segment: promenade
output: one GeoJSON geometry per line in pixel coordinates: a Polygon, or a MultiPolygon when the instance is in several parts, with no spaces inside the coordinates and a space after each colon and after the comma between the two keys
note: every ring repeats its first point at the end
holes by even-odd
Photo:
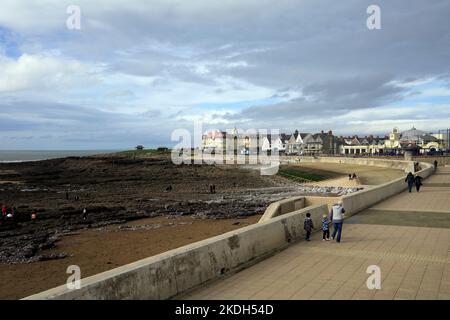
{"type": "Polygon", "coordinates": [[[324,242],[320,231],[313,234],[311,242],[300,241],[275,255],[257,264],[232,275],[209,284],[179,298],[186,299],[450,299],[450,168],[439,168],[436,174],[424,181],[424,185],[420,193],[412,193],[404,192],[378,204],[346,220],[344,225],[342,242],[338,244],[332,241],[324,242]],[[365,284],[369,275],[366,271],[369,265],[378,265],[381,270],[381,290],[369,290],[365,284]]]}

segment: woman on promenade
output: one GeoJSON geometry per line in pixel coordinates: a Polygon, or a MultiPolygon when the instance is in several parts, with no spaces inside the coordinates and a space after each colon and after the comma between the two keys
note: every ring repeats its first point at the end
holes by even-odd
{"type": "Polygon", "coordinates": [[[405,182],[409,183],[408,184],[408,188],[410,194],[412,191],[413,186],[415,183],[415,178],[412,172],[409,172],[407,176],[406,177],[405,182]]]}

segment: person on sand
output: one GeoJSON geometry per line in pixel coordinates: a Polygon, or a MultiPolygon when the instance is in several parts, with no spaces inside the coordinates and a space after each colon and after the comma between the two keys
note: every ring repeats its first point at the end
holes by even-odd
{"type": "Polygon", "coordinates": [[[333,225],[333,229],[332,240],[336,239],[336,242],[339,243],[341,242],[341,237],[343,224],[345,209],[344,209],[342,200],[340,200],[337,204],[333,205],[330,214],[333,225]]]}
{"type": "Polygon", "coordinates": [[[405,182],[407,182],[408,186],[409,193],[413,192],[412,191],[413,186],[415,182],[415,180],[414,176],[412,172],[409,172],[405,179],[405,182]]]}
{"type": "Polygon", "coordinates": [[[416,187],[416,191],[419,192],[420,192],[420,189],[423,184],[422,183],[423,178],[419,175],[417,175],[414,180],[415,185],[416,187]]]}
{"type": "Polygon", "coordinates": [[[310,241],[310,238],[311,234],[313,228],[314,230],[313,222],[311,218],[311,214],[310,213],[306,213],[306,217],[304,221],[304,229],[306,232],[305,239],[306,241],[310,241]]]}

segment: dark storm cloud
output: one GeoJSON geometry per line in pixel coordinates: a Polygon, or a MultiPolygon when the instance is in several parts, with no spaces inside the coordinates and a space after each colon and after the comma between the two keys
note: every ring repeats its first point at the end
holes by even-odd
{"type": "Polygon", "coordinates": [[[319,118],[326,115],[331,115],[335,116],[344,114],[352,110],[373,108],[381,104],[397,101],[401,99],[402,89],[392,84],[389,84],[392,79],[385,76],[375,76],[371,78],[348,78],[309,85],[304,88],[303,93],[306,97],[297,98],[286,102],[273,105],[259,106],[254,106],[244,109],[241,113],[225,115],[226,118],[232,121],[238,121],[244,117],[256,120],[271,119],[292,119],[301,118],[301,120],[319,118]]]}

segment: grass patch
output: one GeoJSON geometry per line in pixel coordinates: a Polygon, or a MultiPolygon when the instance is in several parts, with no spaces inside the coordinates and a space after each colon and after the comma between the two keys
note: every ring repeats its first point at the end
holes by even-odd
{"type": "Polygon", "coordinates": [[[289,166],[284,166],[279,169],[278,174],[283,177],[296,181],[301,182],[315,182],[325,180],[330,178],[330,174],[323,172],[312,172],[316,170],[310,169],[306,170],[302,168],[291,167],[289,166]]]}
{"type": "Polygon", "coordinates": [[[171,150],[165,151],[163,151],[155,149],[145,149],[143,150],[130,150],[117,153],[117,155],[121,156],[136,157],[145,157],[152,156],[165,155],[169,155],[171,154],[171,150]]]}

